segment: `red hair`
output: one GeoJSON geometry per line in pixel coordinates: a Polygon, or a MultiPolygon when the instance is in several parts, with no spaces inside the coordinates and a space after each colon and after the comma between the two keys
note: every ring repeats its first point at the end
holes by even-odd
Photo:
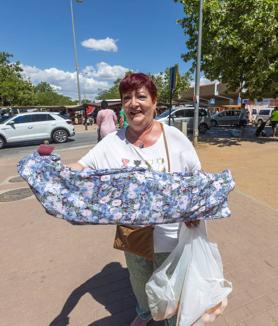
{"type": "Polygon", "coordinates": [[[140,88],[145,87],[148,91],[153,101],[154,102],[157,98],[157,89],[154,83],[151,78],[147,75],[142,73],[132,73],[127,75],[121,80],[121,81],[119,85],[119,90],[121,98],[122,98],[123,94],[129,92],[140,89],[140,88]]]}

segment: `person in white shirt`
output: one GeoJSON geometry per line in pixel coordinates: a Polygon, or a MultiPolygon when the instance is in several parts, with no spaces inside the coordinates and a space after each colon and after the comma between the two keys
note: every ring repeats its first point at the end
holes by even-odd
{"type": "MultiPolygon", "coordinates": [[[[122,103],[128,122],[128,127],[109,134],[76,163],[68,165],[72,168],[79,169],[90,167],[94,169],[136,167],[144,167],[163,172],[173,172],[192,171],[201,168],[199,159],[191,143],[186,136],[177,129],[160,123],[154,119],[157,101],[157,92],[156,87],[150,77],[142,73],[131,73],[122,80],[119,87],[122,103]]],[[[145,291],[145,285],[156,268],[162,263],[177,244],[180,225],[178,222],[173,224],[159,225],[155,226],[153,234],[153,242],[154,260],[150,261],[141,256],[129,252],[125,252],[126,261],[130,275],[130,280],[137,302],[137,316],[130,326],[146,326],[151,319],[147,298],[145,291]]],[[[175,325],[175,317],[164,321],[166,326],[175,325]]],[[[198,225],[198,222],[188,222],[186,226],[191,227],[198,225]]]]}

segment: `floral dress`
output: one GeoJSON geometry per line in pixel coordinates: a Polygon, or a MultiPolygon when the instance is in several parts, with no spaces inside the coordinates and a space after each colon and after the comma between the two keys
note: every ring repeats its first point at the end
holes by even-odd
{"type": "Polygon", "coordinates": [[[75,171],[63,165],[58,155],[53,154],[46,156],[40,156],[36,151],[21,160],[18,164],[18,171],[21,177],[27,182],[37,198],[49,214],[73,223],[84,224],[110,224],[145,225],[180,222],[182,221],[216,219],[230,216],[227,200],[229,192],[234,188],[234,182],[229,170],[214,174],[201,171],[177,173],[163,173],[141,168],[106,169],[98,170],[87,168],[81,171],[75,171]]]}

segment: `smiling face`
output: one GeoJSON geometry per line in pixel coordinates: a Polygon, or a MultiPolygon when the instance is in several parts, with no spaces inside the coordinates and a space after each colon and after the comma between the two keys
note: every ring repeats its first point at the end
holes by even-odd
{"type": "Polygon", "coordinates": [[[122,103],[127,117],[128,123],[130,128],[137,131],[143,130],[152,123],[156,107],[157,100],[152,98],[147,88],[143,86],[141,88],[127,92],[122,94],[122,103]]]}

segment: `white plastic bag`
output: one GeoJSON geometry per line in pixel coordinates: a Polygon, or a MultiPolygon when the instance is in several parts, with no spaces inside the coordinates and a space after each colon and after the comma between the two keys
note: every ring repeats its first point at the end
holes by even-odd
{"type": "Polygon", "coordinates": [[[178,244],[177,246],[162,265],[153,274],[146,286],[146,290],[148,297],[150,310],[154,320],[160,320],[167,319],[178,313],[177,321],[177,325],[190,326],[196,322],[200,325],[202,316],[210,309],[221,303],[228,295],[232,290],[231,282],[226,282],[223,276],[223,270],[221,258],[216,244],[208,242],[205,225],[202,221],[198,227],[189,229],[184,226],[182,226],[178,244]]]}
{"type": "Polygon", "coordinates": [[[183,286],[183,284],[187,269],[191,260],[191,253],[190,236],[188,236],[188,230],[185,226],[181,228],[178,244],[172,252],[158,269],[154,273],[146,285],[146,292],[148,297],[149,307],[154,320],[162,320],[167,319],[177,314],[179,301],[183,286]]]}
{"type": "MultiPolygon", "coordinates": [[[[178,315],[177,321],[177,325],[190,326],[203,315],[208,311],[223,302],[232,291],[232,284],[224,279],[222,261],[217,245],[208,241],[206,233],[202,227],[191,229],[191,240],[192,254],[191,261],[184,280],[183,287],[180,299],[178,315]]],[[[213,321],[216,317],[214,313],[212,312],[210,317],[208,313],[205,320],[209,321],[213,321]]]]}

